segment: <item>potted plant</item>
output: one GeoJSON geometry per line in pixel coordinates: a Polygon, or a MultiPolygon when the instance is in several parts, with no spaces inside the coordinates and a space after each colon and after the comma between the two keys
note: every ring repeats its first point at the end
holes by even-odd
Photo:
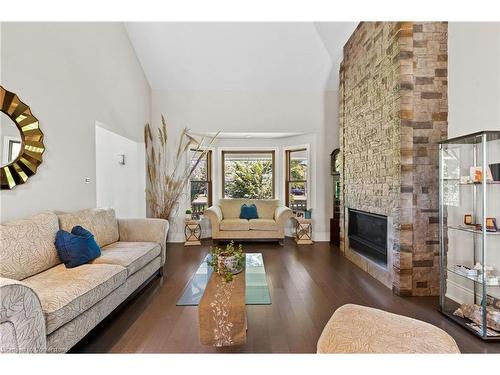
{"type": "Polygon", "coordinates": [[[192,218],[192,211],[191,209],[187,209],[185,212],[186,216],[186,220],[191,220],[192,218]]]}
{"type": "Polygon", "coordinates": [[[233,280],[233,276],[243,270],[245,262],[245,255],[241,244],[240,243],[236,249],[232,240],[224,249],[217,246],[210,248],[210,258],[208,261],[208,265],[219,275],[224,278],[227,283],[233,280]]]}

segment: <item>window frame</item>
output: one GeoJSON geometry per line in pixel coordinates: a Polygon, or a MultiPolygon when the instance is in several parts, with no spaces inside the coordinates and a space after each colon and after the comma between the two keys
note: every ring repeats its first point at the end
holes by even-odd
{"type": "Polygon", "coordinates": [[[285,185],[285,189],[284,193],[285,197],[285,203],[286,207],[290,207],[290,198],[289,189],[290,183],[304,183],[306,187],[308,194],[307,203],[308,209],[311,205],[310,196],[309,175],[311,166],[310,161],[309,149],[305,146],[296,146],[298,147],[289,148],[285,149],[285,168],[284,173],[285,185]],[[300,152],[302,151],[306,152],[308,164],[307,167],[306,175],[304,180],[291,180],[291,172],[290,163],[291,159],[290,157],[291,153],[296,152],[300,152]]]}
{"type": "MultiPolygon", "coordinates": [[[[221,193],[222,199],[232,199],[230,198],[226,198],[225,193],[225,154],[270,154],[272,162],[272,198],[269,199],[276,199],[276,188],[275,190],[276,182],[275,184],[276,176],[276,151],[273,149],[237,149],[233,150],[229,149],[222,149],[221,152],[221,193]]],[[[233,198],[236,199],[242,199],[240,198],[233,198]]]]}
{"type": "MultiPolygon", "coordinates": [[[[192,180],[190,175],[189,182],[189,196],[191,196],[191,188],[192,190],[191,184],[192,182],[199,183],[207,183],[207,209],[213,205],[213,180],[212,176],[213,164],[212,166],[213,159],[213,155],[212,149],[208,149],[206,155],[206,165],[207,172],[206,170],[207,177],[206,175],[207,180],[192,180]]],[[[195,152],[202,152],[205,150],[190,149],[190,153],[195,152]]],[[[190,205],[192,208],[192,203],[190,200],[190,205]]]]}

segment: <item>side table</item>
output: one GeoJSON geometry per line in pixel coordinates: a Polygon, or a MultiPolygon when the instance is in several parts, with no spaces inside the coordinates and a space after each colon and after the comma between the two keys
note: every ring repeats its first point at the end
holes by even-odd
{"type": "Polygon", "coordinates": [[[312,237],[312,219],[307,219],[303,218],[293,217],[295,221],[295,241],[298,245],[309,244],[313,244],[312,237]]]}
{"type": "Polygon", "coordinates": [[[185,246],[188,246],[201,245],[200,238],[201,240],[201,220],[192,219],[188,220],[186,218],[185,223],[185,231],[184,229],[185,237],[185,246]]]}

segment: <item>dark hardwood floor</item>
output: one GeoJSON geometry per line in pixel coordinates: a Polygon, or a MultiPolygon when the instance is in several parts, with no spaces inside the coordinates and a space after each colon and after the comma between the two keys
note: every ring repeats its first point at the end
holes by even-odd
{"type": "Polygon", "coordinates": [[[163,280],[155,279],[135,298],[102,323],[71,351],[75,353],[199,353],[230,352],[261,353],[315,353],[317,341],[325,324],[337,308],[349,302],[374,307],[426,321],[443,329],[453,336],[463,353],[500,353],[500,343],[486,343],[454,324],[439,313],[437,297],[421,297],[403,298],[396,296],[387,288],[340,255],[338,249],[326,243],[317,243],[311,246],[296,246],[292,240],[287,239],[284,247],[271,243],[246,243],[243,248],[248,252],[262,252],[264,259],[272,301],[272,306],[247,306],[248,324],[248,334],[246,346],[219,349],[200,345],[198,337],[198,307],[177,307],[176,303],[187,283],[208,251],[209,241],[200,247],[185,247],[181,244],[168,244],[168,256],[163,280]]]}

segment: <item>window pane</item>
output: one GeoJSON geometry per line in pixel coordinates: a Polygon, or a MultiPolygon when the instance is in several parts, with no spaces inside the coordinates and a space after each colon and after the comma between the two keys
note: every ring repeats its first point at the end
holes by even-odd
{"type": "Polygon", "coordinates": [[[224,152],[224,198],[273,199],[273,160],[272,153],[232,153],[224,152]]]}
{"type": "Polygon", "coordinates": [[[290,207],[288,207],[294,211],[304,211],[308,208],[307,205],[307,182],[289,182],[289,203],[290,207]]]}
{"type": "MultiPolygon", "coordinates": [[[[198,166],[197,164],[196,168],[191,176],[191,181],[204,181],[208,180],[207,175],[207,155],[205,155],[205,157],[199,161],[198,166]]],[[[196,163],[200,154],[202,154],[200,152],[192,151],[191,152],[191,166],[194,166],[196,163]]]]}
{"type": "Polygon", "coordinates": [[[307,180],[307,171],[308,167],[307,150],[302,150],[298,151],[290,151],[290,163],[289,167],[290,175],[290,181],[307,180]]]}
{"type": "MultiPolygon", "coordinates": [[[[203,213],[208,207],[209,199],[209,183],[207,182],[208,178],[208,155],[205,155],[199,162],[190,178],[190,200],[193,213],[192,214],[194,218],[199,218],[199,215],[203,213]]],[[[191,165],[194,166],[198,159],[200,152],[190,151],[191,159],[191,165]]]]}

